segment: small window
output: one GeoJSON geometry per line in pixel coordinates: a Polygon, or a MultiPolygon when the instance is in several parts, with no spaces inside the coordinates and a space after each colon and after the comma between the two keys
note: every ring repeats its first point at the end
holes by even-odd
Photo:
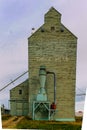
{"type": "Polygon", "coordinates": [[[22,94],[22,90],[19,90],[19,94],[22,94]]]}
{"type": "Polygon", "coordinates": [[[41,32],[44,32],[44,28],[41,28],[41,32]]]}
{"type": "Polygon", "coordinates": [[[51,28],[51,31],[54,31],[55,29],[55,27],[53,25],[51,28]]]}
{"type": "Polygon", "coordinates": [[[64,29],[59,30],[62,32],[64,32],[64,29]]]}

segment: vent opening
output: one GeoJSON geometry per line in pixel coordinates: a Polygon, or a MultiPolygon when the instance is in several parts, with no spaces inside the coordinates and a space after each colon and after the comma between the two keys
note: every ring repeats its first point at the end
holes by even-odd
{"type": "Polygon", "coordinates": [[[54,31],[55,29],[55,27],[53,25],[51,28],[51,31],[54,31]]]}

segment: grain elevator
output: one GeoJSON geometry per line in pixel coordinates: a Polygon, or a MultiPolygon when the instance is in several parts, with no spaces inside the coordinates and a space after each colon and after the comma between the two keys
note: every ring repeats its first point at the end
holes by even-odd
{"type": "Polygon", "coordinates": [[[34,33],[28,38],[28,42],[29,68],[29,113],[31,117],[38,120],[40,119],[44,120],[47,119],[51,119],[59,121],[74,121],[75,119],[75,92],[76,72],[76,59],[77,41],[77,37],[64,26],[61,22],[61,14],[53,7],[49,9],[49,10],[44,16],[44,24],[34,33]],[[40,76],[39,72],[40,66],[45,66],[46,71],[53,72],[55,73],[56,77],[56,103],[55,101],[56,109],[52,115],[52,117],[48,110],[47,111],[45,107],[47,104],[47,109],[49,109],[54,101],[54,79],[52,74],[45,74],[45,91],[44,101],[45,105],[43,105],[43,103],[42,98],[40,94],[38,96],[38,92],[40,89],[40,76]],[[43,113],[42,115],[43,111],[45,111],[44,114],[43,113]],[[41,102],[41,106],[39,106],[40,104],[41,102]]]}
{"type": "MultiPolygon", "coordinates": [[[[75,95],[76,75],[76,63],[77,43],[77,37],[70,31],[61,23],[61,14],[53,7],[52,6],[44,16],[44,24],[31,35],[28,39],[28,63],[29,77],[27,86],[25,86],[26,91],[27,95],[25,101],[26,99],[26,110],[25,115],[29,115],[34,120],[46,120],[67,121],[75,121],[75,95]]],[[[15,99],[12,96],[11,99],[15,99]]]]}

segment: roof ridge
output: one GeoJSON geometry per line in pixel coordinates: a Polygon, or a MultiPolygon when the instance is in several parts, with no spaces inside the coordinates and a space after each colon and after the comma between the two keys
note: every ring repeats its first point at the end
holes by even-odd
{"type": "Polygon", "coordinates": [[[52,6],[47,13],[51,10],[54,10],[61,15],[61,14],[57,9],[52,6]]]}

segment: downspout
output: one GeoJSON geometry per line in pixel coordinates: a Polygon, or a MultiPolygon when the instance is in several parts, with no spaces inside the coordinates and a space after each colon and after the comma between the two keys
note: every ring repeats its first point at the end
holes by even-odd
{"type": "Polygon", "coordinates": [[[54,77],[54,104],[56,104],[56,76],[54,72],[51,72],[47,71],[47,74],[52,74],[54,77]]]}

